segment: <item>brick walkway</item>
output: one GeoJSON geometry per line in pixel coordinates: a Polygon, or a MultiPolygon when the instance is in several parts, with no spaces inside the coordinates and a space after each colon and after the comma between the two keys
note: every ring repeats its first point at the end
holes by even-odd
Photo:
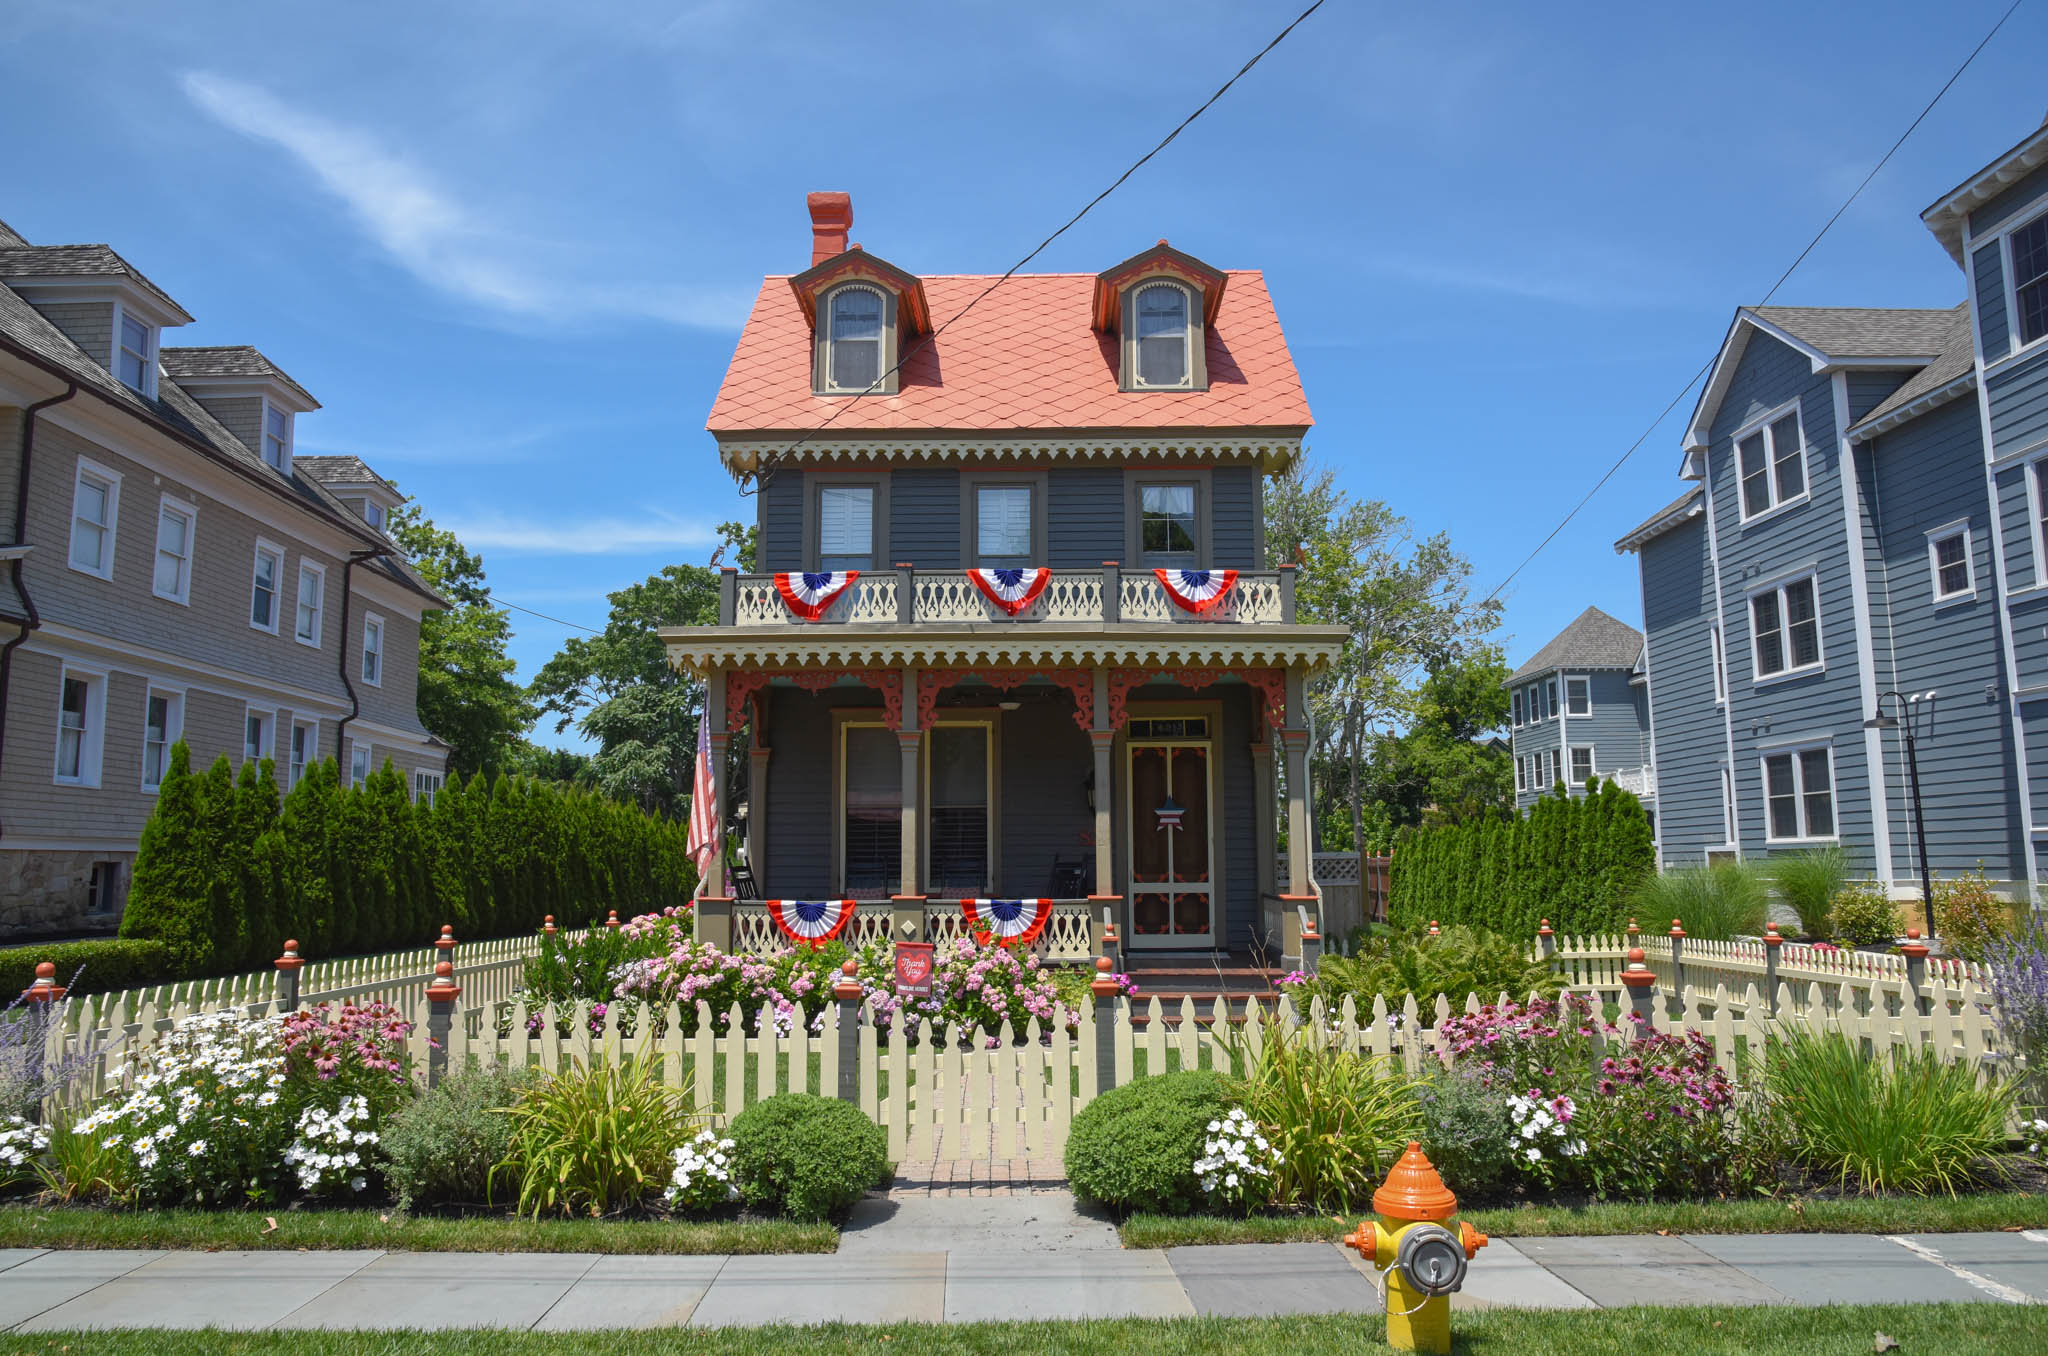
{"type": "Polygon", "coordinates": [[[889,1189],[890,1196],[938,1195],[988,1197],[1026,1194],[1041,1190],[1065,1189],[1066,1181],[1063,1164],[1055,1159],[957,1159],[900,1163],[889,1189]]]}

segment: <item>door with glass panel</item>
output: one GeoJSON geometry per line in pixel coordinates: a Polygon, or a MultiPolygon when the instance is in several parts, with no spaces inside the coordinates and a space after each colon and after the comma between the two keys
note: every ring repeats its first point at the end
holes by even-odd
{"type": "Polygon", "coordinates": [[[1165,718],[1134,718],[1129,722],[1127,830],[1130,868],[1130,943],[1135,948],[1209,948],[1217,939],[1213,816],[1214,758],[1208,716],[1165,718]]]}
{"type": "Polygon", "coordinates": [[[840,726],[840,887],[846,898],[885,899],[899,891],[901,875],[902,761],[896,733],[885,725],[847,723],[840,726]]]}
{"type": "Polygon", "coordinates": [[[926,737],[925,894],[939,898],[984,897],[996,893],[993,830],[992,725],[986,722],[936,723],[926,737]]]}

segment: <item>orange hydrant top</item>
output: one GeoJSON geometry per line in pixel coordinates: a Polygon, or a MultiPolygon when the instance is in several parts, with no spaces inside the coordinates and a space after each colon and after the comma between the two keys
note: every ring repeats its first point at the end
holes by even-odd
{"type": "Polygon", "coordinates": [[[1408,1221],[1438,1221],[1448,1219],[1457,1212],[1456,1200],[1422,1150],[1419,1142],[1411,1141],[1402,1157],[1390,1171],[1386,1181],[1373,1193],[1373,1210],[1383,1217],[1408,1221]]]}

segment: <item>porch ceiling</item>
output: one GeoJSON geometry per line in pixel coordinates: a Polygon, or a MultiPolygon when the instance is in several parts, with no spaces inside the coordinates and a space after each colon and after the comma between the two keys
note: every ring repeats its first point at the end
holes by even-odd
{"type": "Polygon", "coordinates": [[[1172,626],[1151,628],[1122,625],[1112,631],[1006,627],[910,629],[880,633],[823,627],[786,628],[674,627],[660,630],[671,664],[698,675],[730,668],[887,667],[1016,667],[1035,666],[1092,667],[1321,668],[1335,660],[1349,634],[1340,626],[1172,626]]]}

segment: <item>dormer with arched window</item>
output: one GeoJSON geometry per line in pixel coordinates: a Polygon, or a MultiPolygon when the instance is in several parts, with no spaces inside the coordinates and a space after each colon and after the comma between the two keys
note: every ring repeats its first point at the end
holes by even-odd
{"type": "Polygon", "coordinates": [[[1226,274],[1161,242],[1098,276],[1095,303],[1095,326],[1119,335],[1119,386],[1124,391],[1199,391],[1207,389],[1206,336],[1221,300],[1226,274]]]}
{"type": "Polygon", "coordinates": [[[818,395],[897,394],[900,384],[896,369],[908,339],[931,328],[922,282],[917,277],[847,242],[851,221],[850,198],[841,192],[808,195],[814,235],[813,267],[789,280],[813,332],[812,391],[818,395]]]}

